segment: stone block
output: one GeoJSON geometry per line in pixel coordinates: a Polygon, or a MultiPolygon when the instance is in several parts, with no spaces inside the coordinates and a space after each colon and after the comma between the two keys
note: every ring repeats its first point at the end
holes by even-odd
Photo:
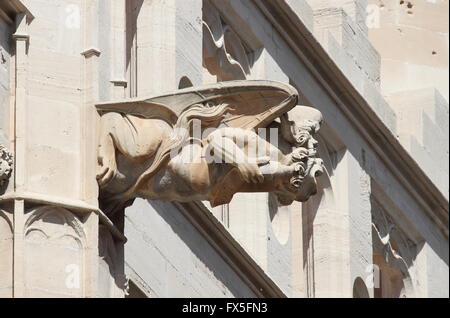
{"type": "Polygon", "coordinates": [[[349,18],[347,14],[342,9],[332,8],[314,11],[314,17],[315,23],[314,30],[315,34],[321,43],[327,48],[327,33],[332,34],[335,39],[340,45],[344,51],[365,76],[377,85],[379,85],[380,77],[380,56],[369,41],[363,30],[349,18]]]}
{"type": "Polygon", "coordinates": [[[367,0],[358,0],[360,1],[352,0],[306,0],[307,2],[314,11],[317,10],[332,8],[338,8],[344,10],[345,12],[353,21],[360,28],[367,34],[367,29],[365,21],[366,19],[366,14],[367,0]]]}

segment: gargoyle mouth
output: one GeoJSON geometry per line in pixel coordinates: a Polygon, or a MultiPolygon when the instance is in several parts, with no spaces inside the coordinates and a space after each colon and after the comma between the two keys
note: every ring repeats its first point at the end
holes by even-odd
{"type": "Polygon", "coordinates": [[[308,200],[311,196],[316,194],[318,185],[316,178],[320,176],[324,173],[324,168],[323,161],[318,158],[310,158],[308,161],[308,168],[305,173],[301,179],[301,183],[293,184],[291,179],[291,185],[296,188],[295,199],[297,201],[304,202],[308,200]]]}

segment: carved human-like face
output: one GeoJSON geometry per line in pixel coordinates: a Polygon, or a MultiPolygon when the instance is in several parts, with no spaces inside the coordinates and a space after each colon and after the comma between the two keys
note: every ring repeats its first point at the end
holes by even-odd
{"type": "Polygon", "coordinates": [[[314,137],[319,128],[320,123],[313,121],[309,120],[305,120],[300,126],[295,126],[293,136],[295,140],[294,147],[307,149],[310,156],[315,156],[317,151],[318,141],[314,137]]]}
{"type": "MultiPolygon", "coordinates": [[[[294,148],[290,156],[290,160],[295,172],[291,179],[282,183],[276,194],[280,203],[284,205],[288,205],[295,201],[305,202],[313,195],[317,193],[317,185],[316,178],[320,176],[324,171],[322,159],[316,157],[317,153],[318,142],[314,137],[320,127],[321,117],[313,112],[317,119],[305,119],[299,123],[291,122],[290,135],[285,133],[294,148]]],[[[288,123],[285,120],[284,124],[288,123]]]]}
{"type": "Polygon", "coordinates": [[[308,172],[306,174],[301,185],[296,193],[295,201],[304,202],[308,200],[311,196],[317,194],[317,178],[322,175],[324,171],[324,167],[322,159],[316,158],[310,158],[311,165],[308,172]]]}

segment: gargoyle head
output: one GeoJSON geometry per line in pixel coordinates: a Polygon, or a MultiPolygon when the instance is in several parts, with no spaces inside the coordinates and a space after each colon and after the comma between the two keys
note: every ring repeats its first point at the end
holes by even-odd
{"type": "Polygon", "coordinates": [[[275,193],[280,204],[285,205],[289,205],[293,203],[293,201],[305,202],[313,195],[317,194],[317,182],[316,178],[320,176],[324,171],[322,158],[304,157],[300,162],[293,163],[294,171],[294,175],[290,178],[281,183],[278,189],[275,193]]]}
{"type": "Polygon", "coordinates": [[[321,112],[313,108],[305,106],[297,106],[301,121],[290,121],[286,113],[281,118],[281,134],[284,139],[291,144],[293,150],[290,156],[290,163],[294,168],[294,174],[289,181],[283,182],[279,192],[277,192],[278,201],[284,205],[288,205],[295,201],[305,202],[313,195],[317,193],[317,185],[316,178],[320,176],[324,171],[323,161],[316,157],[318,143],[314,136],[319,130],[323,119],[321,112]]]}

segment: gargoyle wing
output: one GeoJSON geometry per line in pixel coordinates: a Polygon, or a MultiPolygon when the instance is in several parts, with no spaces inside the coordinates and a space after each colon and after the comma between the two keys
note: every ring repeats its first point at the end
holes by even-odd
{"type": "MultiPolygon", "coordinates": [[[[180,117],[195,105],[217,105],[224,104],[229,105],[220,122],[228,126],[249,129],[264,127],[282,114],[287,112],[297,104],[298,94],[295,88],[290,85],[275,81],[239,80],[183,89],[177,91],[173,93],[155,97],[134,99],[118,102],[99,103],[96,108],[100,113],[113,112],[134,115],[146,118],[160,118],[175,126],[180,117]]],[[[205,107],[206,116],[208,113],[205,107]]]]}

